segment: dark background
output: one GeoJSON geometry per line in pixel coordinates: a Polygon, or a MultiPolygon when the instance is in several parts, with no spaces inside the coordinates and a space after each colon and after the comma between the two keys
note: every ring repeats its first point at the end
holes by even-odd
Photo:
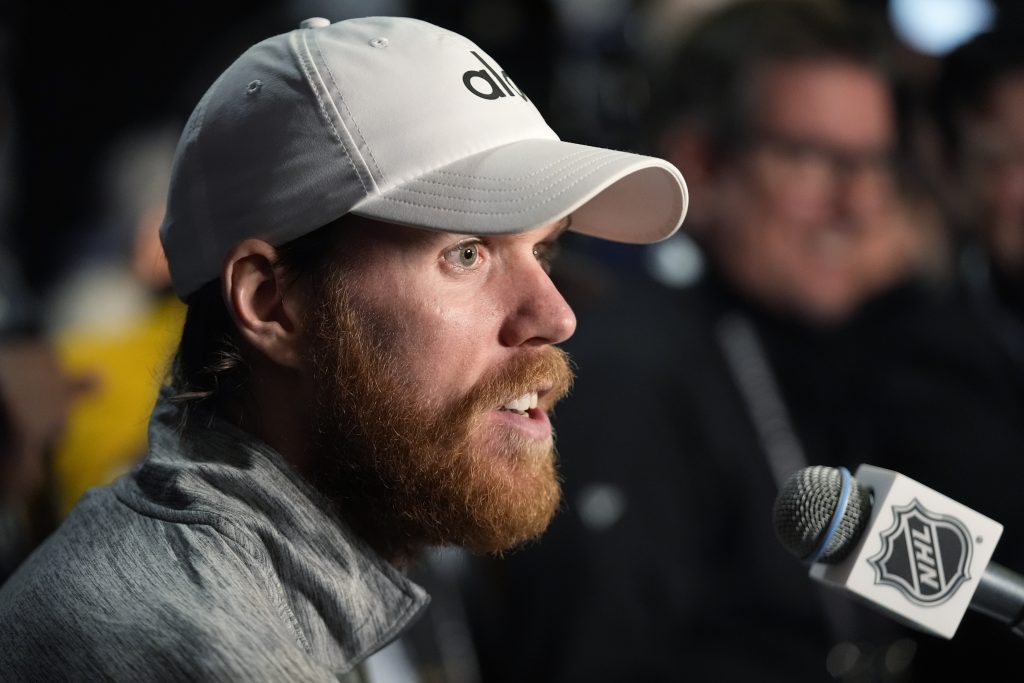
{"type": "MultiPolygon", "coordinates": [[[[264,37],[294,28],[302,17],[322,15],[335,20],[356,14],[388,13],[404,3],[408,13],[469,35],[511,73],[564,139],[634,149],[640,111],[646,103],[644,81],[632,67],[639,47],[628,42],[631,18],[655,2],[604,2],[618,9],[620,17],[597,26],[543,1],[478,0],[393,3],[383,2],[236,0],[151,0],[145,3],[16,1],[0,5],[0,71],[6,78],[13,120],[2,237],[23,267],[25,280],[36,290],[48,288],[86,243],[101,207],[98,166],[111,142],[135,128],[164,120],[180,127],[212,78],[248,45],[264,37]]],[[[997,22],[1024,23],[1024,2],[1000,0],[997,22]]],[[[887,0],[857,0],[884,19],[887,0]]]]}

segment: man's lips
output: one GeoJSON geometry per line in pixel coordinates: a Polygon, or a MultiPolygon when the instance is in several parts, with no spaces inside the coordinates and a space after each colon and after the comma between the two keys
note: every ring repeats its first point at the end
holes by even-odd
{"type": "Polygon", "coordinates": [[[526,433],[529,437],[541,439],[551,437],[551,425],[547,413],[549,407],[544,399],[551,391],[551,386],[544,386],[507,401],[496,409],[495,414],[500,421],[526,433]]]}
{"type": "Polygon", "coordinates": [[[491,415],[497,422],[508,426],[519,431],[529,438],[533,439],[542,440],[550,438],[552,433],[551,423],[546,412],[539,408],[531,408],[522,412],[503,409],[492,411],[491,415]]]}

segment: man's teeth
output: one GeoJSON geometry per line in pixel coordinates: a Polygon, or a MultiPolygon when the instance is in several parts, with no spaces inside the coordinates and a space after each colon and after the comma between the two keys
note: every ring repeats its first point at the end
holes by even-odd
{"type": "Polygon", "coordinates": [[[538,394],[534,392],[520,397],[503,405],[501,409],[523,413],[538,406],[538,394]]]}

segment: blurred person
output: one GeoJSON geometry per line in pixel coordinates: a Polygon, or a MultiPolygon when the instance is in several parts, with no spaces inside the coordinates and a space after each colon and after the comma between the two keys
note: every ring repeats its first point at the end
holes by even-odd
{"type": "Polygon", "coordinates": [[[92,378],[70,373],[61,365],[51,343],[43,333],[37,304],[18,275],[18,269],[12,258],[0,250],[0,584],[8,577],[34,546],[53,528],[54,518],[45,502],[39,502],[49,475],[53,446],[63,433],[73,403],[89,391],[92,378]]]}
{"type": "Polygon", "coordinates": [[[655,116],[662,118],[660,148],[693,169],[697,198],[692,234],[704,248],[712,267],[741,294],[784,316],[825,327],[846,320],[871,296],[914,272],[916,252],[913,219],[901,213],[909,208],[896,202],[895,173],[897,146],[892,97],[880,56],[853,34],[833,47],[815,45],[815,36],[801,40],[794,32],[788,44],[771,33],[787,31],[785,15],[809,9],[786,4],[727,10],[723,16],[757,14],[772,23],[750,39],[755,43],[733,56],[714,41],[742,40],[728,20],[706,29],[706,38],[693,40],[698,59],[707,60],[709,73],[695,74],[685,47],[676,54],[667,79],[671,92],[656,103],[655,116]],[[757,38],[777,45],[778,56],[758,54],[757,38]],[[725,85],[709,82],[724,78],[725,85]]]}
{"type": "Polygon", "coordinates": [[[903,680],[909,675],[915,644],[899,626],[813,584],[803,567],[783,550],[772,529],[771,510],[779,482],[806,464],[856,465],[873,459],[860,401],[871,390],[861,385],[870,360],[860,352],[859,317],[881,296],[917,275],[925,244],[917,208],[900,191],[894,106],[880,38],[834,3],[742,2],[709,15],[682,38],[669,65],[661,67],[656,134],[659,150],[685,172],[693,195],[687,233],[700,245],[705,271],[696,283],[677,291],[611,278],[595,298],[574,301],[582,331],[567,343],[580,370],[575,399],[558,409],[567,508],[540,542],[482,569],[469,588],[485,680],[578,681],[740,681],[903,680]]]}
{"type": "Polygon", "coordinates": [[[42,538],[53,529],[55,519],[45,499],[44,491],[51,464],[52,448],[64,430],[71,406],[91,388],[91,378],[68,372],[62,365],[44,328],[41,304],[26,283],[17,255],[10,249],[11,229],[8,213],[17,186],[12,161],[17,137],[15,109],[8,94],[5,68],[9,58],[4,29],[0,26],[0,118],[0,584],[4,581],[42,538]]]}
{"type": "Polygon", "coordinates": [[[215,81],[195,109],[179,142],[161,234],[175,292],[189,305],[170,379],[152,412],[149,454],[126,477],[86,494],[58,530],[0,590],[0,671],[19,680],[95,677],[114,679],[363,680],[363,660],[399,636],[425,607],[428,597],[403,573],[428,546],[451,545],[498,553],[543,533],[560,497],[548,411],[568,391],[572,372],[558,344],[573,334],[576,318],[546,273],[557,240],[563,230],[640,243],[670,236],[683,220],[687,192],[677,169],[660,159],[560,142],[524,94],[488,55],[463,37],[418,20],[375,17],[334,23],[317,18],[249,49],[215,81]]]}
{"type": "Polygon", "coordinates": [[[73,371],[90,374],[98,383],[88,399],[77,402],[69,417],[69,425],[55,447],[51,487],[59,517],[64,517],[86,489],[114,481],[146,453],[147,422],[184,322],[184,305],[175,297],[159,238],[177,133],[177,126],[154,125],[125,136],[110,149],[103,174],[107,208],[82,253],[49,299],[48,327],[63,365],[73,371]]]}
{"type": "MultiPolygon", "coordinates": [[[[934,88],[933,104],[946,165],[927,169],[941,178],[941,198],[958,245],[957,267],[950,286],[918,299],[918,306],[892,308],[881,338],[868,343],[876,362],[865,380],[876,388],[868,408],[874,459],[903,472],[1003,524],[1004,530],[992,560],[1019,571],[1024,567],[1024,511],[1019,502],[1020,481],[1024,478],[1024,260],[1024,53],[1019,30],[1009,24],[974,39],[944,58],[934,88]]],[[[982,660],[995,670],[1013,666],[1021,643],[1003,627],[981,615],[968,613],[952,642],[921,637],[917,667],[921,680],[978,675],[973,664],[982,660]]]]}
{"type": "Polygon", "coordinates": [[[943,136],[948,167],[947,186],[954,220],[966,241],[961,262],[961,279],[984,332],[995,339],[1019,370],[1024,371],[1024,49],[1021,45],[1019,32],[1009,27],[981,35],[946,58],[936,88],[936,111],[943,136]]]}

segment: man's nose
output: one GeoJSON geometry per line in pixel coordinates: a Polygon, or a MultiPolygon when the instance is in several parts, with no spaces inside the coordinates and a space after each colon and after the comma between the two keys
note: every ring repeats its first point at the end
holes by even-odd
{"type": "Polygon", "coordinates": [[[500,334],[500,342],[506,346],[537,346],[560,343],[571,337],[576,327],[576,316],[541,265],[534,261],[531,265],[523,269],[510,285],[513,303],[503,323],[500,334]]]}
{"type": "Polygon", "coordinates": [[[884,160],[870,158],[845,160],[841,163],[836,163],[833,168],[834,196],[837,208],[846,216],[858,217],[872,214],[884,206],[891,196],[893,188],[895,171],[884,160]]]}

